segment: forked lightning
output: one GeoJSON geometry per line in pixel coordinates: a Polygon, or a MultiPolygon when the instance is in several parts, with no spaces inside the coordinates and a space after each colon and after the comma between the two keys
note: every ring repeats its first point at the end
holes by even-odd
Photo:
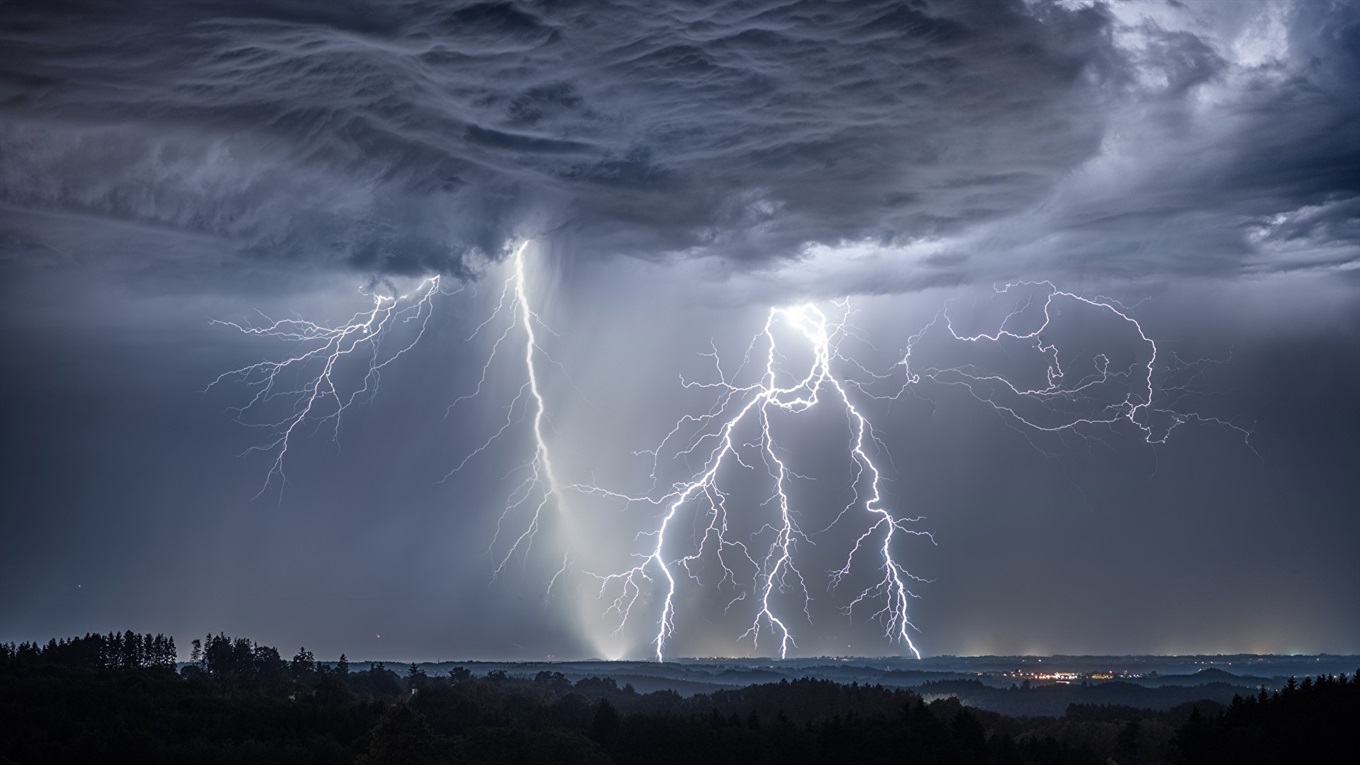
{"type": "Polygon", "coordinates": [[[719,380],[712,383],[685,382],[686,387],[713,388],[719,392],[719,403],[708,414],[684,417],[652,453],[654,461],[676,441],[683,427],[693,425],[699,433],[676,451],[679,456],[705,453],[701,472],[660,497],[630,496],[593,486],[581,486],[585,491],[634,503],[645,501],[665,508],[657,529],[639,536],[652,541],[638,563],[625,571],[597,576],[610,610],[618,615],[622,630],[654,576],[660,578],[663,600],[653,644],[655,658],[663,660],[668,639],[675,632],[677,577],[680,570],[698,582],[689,565],[709,551],[721,567],[725,581],[739,579],[727,559],[735,554],[753,571],[754,616],[745,634],[758,646],[762,634],[770,634],[782,659],[796,643],[790,615],[779,612],[771,599],[789,590],[802,602],[801,619],[810,623],[808,581],[799,563],[799,546],[814,543],[797,523],[790,483],[796,476],[779,455],[779,442],[772,430],[771,416],[776,410],[798,415],[830,399],[845,410],[850,430],[847,449],[854,468],[851,501],[835,516],[834,525],[852,511],[863,512],[863,527],[839,570],[830,573],[833,586],[850,574],[857,558],[872,557],[876,582],[858,594],[845,609],[849,612],[873,602],[890,638],[901,642],[914,656],[921,656],[910,637],[909,582],[918,581],[897,559],[897,535],[931,536],[914,525],[922,519],[898,515],[885,505],[880,484],[882,473],[869,451],[877,444],[871,423],[854,403],[834,368],[846,327],[844,317],[833,323],[819,307],[809,304],[771,310],[751,348],[763,344],[764,362],[757,382],[741,386],[728,379],[714,354],[719,380]],[[738,511],[751,514],[772,503],[772,517],[753,538],[737,539],[730,534],[725,473],[749,468],[752,456],[761,460],[772,482],[771,502],[738,511]],[[692,505],[702,514],[704,530],[693,550],[685,554],[668,553],[668,535],[680,514],[692,505]],[[785,358],[775,332],[781,326],[792,330],[807,344],[811,359],[805,370],[793,374],[781,367],[785,358]],[[754,441],[743,442],[736,431],[749,421],[759,429],[754,441]],[[756,541],[763,536],[771,538],[767,545],[756,541]]]}
{"type": "MultiPolygon", "coordinates": [[[[714,348],[715,381],[682,381],[684,388],[714,391],[714,405],[704,414],[683,416],[650,454],[652,487],[657,486],[662,462],[698,460],[698,470],[659,493],[628,494],[592,484],[560,484],[548,444],[549,422],[540,374],[542,361],[553,362],[538,340],[547,327],[531,305],[525,262],[526,241],[514,247],[497,305],[469,339],[502,321],[474,390],[450,405],[484,394],[493,363],[517,330],[523,341],[524,381],[506,409],[505,421],[449,473],[454,475],[517,424],[529,419],[534,451],[500,515],[494,541],[497,574],[517,555],[527,558],[546,513],[554,509],[569,526],[564,488],[609,500],[655,507],[634,538],[633,565],[621,570],[589,573],[620,631],[657,597],[651,652],[660,661],[683,618],[678,590],[684,582],[735,588],[727,609],[748,609],[749,622],[739,637],[758,647],[770,641],[781,658],[797,647],[796,634],[811,625],[814,576],[832,591],[854,580],[843,612],[879,620],[886,637],[919,658],[909,606],[922,579],[909,572],[902,559],[910,539],[934,540],[918,517],[897,512],[885,495],[882,459],[887,453],[865,411],[928,383],[962,387],[1020,428],[1040,432],[1079,432],[1127,424],[1149,443],[1163,444],[1174,429],[1191,420],[1228,427],[1249,439],[1250,431],[1224,420],[1181,410],[1166,380],[1157,345],[1127,308],[1107,298],[1087,298],[1043,282],[1017,282],[996,289],[999,297],[1025,293],[992,332],[960,333],[946,307],[907,341],[899,364],[884,374],[871,374],[840,350],[851,332],[848,302],[834,303],[834,318],[814,304],[770,309],[738,369],[728,373],[714,348]],[[837,407],[847,422],[845,454],[851,468],[847,502],[806,532],[798,519],[816,516],[817,508],[801,506],[796,483],[805,478],[789,467],[785,424],[816,407],[837,407]],[[1087,367],[1054,340],[1057,308],[1062,302],[1113,320],[1128,330],[1132,362],[1116,368],[1105,351],[1090,355],[1087,367]],[[919,358],[928,340],[964,348],[988,345],[1037,354],[1046,368],[1042,385],[1026,384],[977,364],[926,364],[919,358]],[[843,563],[831,571],[811,571],[804,552],[832,528],[847,532],[843,563]],[[766,502],[735,506],[734,475],[748,474],[759,465],[770,489],[766,502]],[[720,582],[704,581],[701,561],[716,561],[720,582]],[[688,538],[678,526],[693,524],[688,538]],[[504,532],[514,541],[497,545],[504,532]],[[735,532],[743,524],[757,531],[735,532]]],[[[382,370],[417,344],[425,332],[441,283],[432,276],[404,295],[371,295],[372,306],[338,327],[293,318],[253,325],[217,321],[247,334],[293,341],[301,350],[278,361],[264,361],[221,374],[209,387],[236,380],[253,393],[235,412],[238,420],[271,433],[267,441],[251,448],[272,456],[261,493],[285,483],[284,462],[299,430],[329,426],[337,438],[345,410],[376,393],[382,370]],[[390,338],[400,326],[414,326],[404,339],[390,338]]],[[[573,550],[567,549],[548,588],[568,574],[573,550]]]]}
{"type": "Polygon", "coordinates": [[[250,447],[248,452],[263,451],[273,458],[257,498],[276,484],[280,493],[286,483],[285,463],[292,441],[309,422],[315,429],[329,424],[334,439],[338,437],[344,414],[353,404],[376,394],[384,368],[415,346],[423,336],[433,310],[434,298],[441,293],[439,275],[423,279],[413,291],[397,295],[371,294],[371,309],[354,314],[348,323],[332,326],[299,319],[270,320],[266,315],[260,325],[213,320],[213,324],[232,327],[248,335],[266,337],[292,342],[300,350],[280,361],[263,361],[220,374],[204,391],[227,381],[239,382],[254,393],[244,405],[230,409],[239,422],[269,432],[269,441],[250,447]],[[387,339],[399,325],[416,325],[412,338],[394,349],[387,348],[387,339]]]}

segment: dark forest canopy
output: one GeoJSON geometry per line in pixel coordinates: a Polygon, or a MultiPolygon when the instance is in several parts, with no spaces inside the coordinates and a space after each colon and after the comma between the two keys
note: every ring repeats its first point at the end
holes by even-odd
{"type": "Polygon", "coordinates": [[[1315,763],[1327,761],[1323,743],[1346,731],[1360,713],[1360,681],[1344,675],[1291,680],[1282,690],[1235,697],[1230,706],[1206,701],[1160,711],[1113,705],[1072,704],[1062,717],[1012,717],[964,706],[951,696],[928,701],[909,690],[805,678],[682,697],[673,691],[639,692],[610,678],[590,677],[573,682],[560,672],[542,671],[532,678],[515,678],[498,669],[479,677],[463,666],[434,677],[413,664],[400,673],[377,662],[353,672],[344,654],[335,662],[319,662],[303,647],[288,661],[274,648],[220,633],[193,642],[192,661],[176,667],[173,639],[130,632],[0,646],[0,764],[135,759],[140,762],[487,763],[779,762],[1050,763],[1277,762],[1297,755],[1315,763]]]}

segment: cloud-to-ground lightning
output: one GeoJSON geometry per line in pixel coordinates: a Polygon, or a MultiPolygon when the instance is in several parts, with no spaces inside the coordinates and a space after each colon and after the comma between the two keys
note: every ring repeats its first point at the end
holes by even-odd
{"type": "MultiPolygon", "coordinates": [[[[331,426],[333,438],[338,438],[343,414],[352,405],[375,395],[384,368],[421,342],[438,296],[442,295],[440,276],[427,277],[408,293],[389,295],[369,293],[373,304],[344,323],[332,326],[302,319],[266,320],[259,324],[213,321],[250,335],[287,341],[300,346],[300,350],[277,361],[263,361],[223,373],[208,385],[209,389],[227,382],[239,382],[254,393],[244,405],[231,408],[239,422],[271,432],[269,440],[250,449],[270,453],[272,460],[260,494],[286,482],[285,461],[293,441],[302,429],[331,426]],[[399,327],[412,324],[417,328],[408,338],[389,338],[399,327]]],[[[532,458],[521,468],[526,477],[512,490],[497,527],[498,537],[516,510],[526,506],[532,509],[494,568],[498,574],[516,553],[527,554],[545,510],[552,504],[566,511],[547,439],[548,420],[539,369],[540,357],[551,362],[539,341],[539,331],[551,332],[531,305],[525,254],[531,242],[527,239],[513,248],[499,301],[488,317],[472,331],[471,340],[500,319],[506,324],[492,344],[474,391],[455,400],[451,407],[482,395],[493,363],[517,329],[522,335],[525,381],[506,409],[506,418],[498,430],[471,452],[446,477],[452,476],[527,416],[535,445],[532,458]]]]}
{"type": "MultiPolygon", "coordinates": [[[[763,345],[764,360],[757,381],[740,386],[725,374],[715,351],[716,383],[684,382],[685,387],[717,389],[719,400],[708,414],[684,417],[651,454],[655,462],[687,425],[699,431],[687,444],[677,446],[675,457],[703,454],[702,466],[695,477],[678,483],[659,497],[631,496],[592,486],[580,486],[585,491],[634,503],[645,502],[664,508],[657,529],[638,535],[649,542],[634,566],[620,572],[596,575],[622,630],[654,576],[660,581],[662,604],[653,644],[655,658],[664,659],[667,641],[675,631],[677,579],[681,572],[698,582],[690,565],[708,553],[719,563],[724,579],[736,583],[738,576],[729,559],[750,570],[750,585],[728,607],[750,596],[754,605],[750,625],[742,636],[758,647],[762,635],[770,634],[781,659],[796,645],[792,619],[811,621],[809,581],[799,563],[799,546],[815,544],[799,523],[791,482],[799,477],[785,463],[771,417],[778,412],[800,414],[830,398],[843,408],[849,428],[848,451],[853,466],[852,499],[834,515],[829,528],[856,510],[864,515],[862,530],[846,555],[843,566],[829,575],[833,586],[847,577],[858,558],[872,557],[877,580],[852,599],[845,611],[877,603],[876,617],[884,623],[888,636],[903,643],[917,658],[920,654],[910,637],[909,582],[920,581],[901,564],[896,546],[900,535],[931,537],[915,526],[921,518],[900,516],[886,505],[881,489],[882,472],[870,452],[878,445],[871,424],[852,399],[833,366],[841,358],[839,348],[847,333],[845,317],[833,322],[814,304],[772,309],[746,357],[763,345]],[[724,486],[727,472],[750,469],[759,459],[770,478],[769,519],[752,539],[736,538],[729,530],[729,492],[724,486]],[[692,550],[679,555],[668,550],[678,515],[692,506],[702,517],[700,537],[692,550]],[[786,370],[787,357],[780,345],[776,329],[792,330],[806,346],[810,363],[796,371],[786,370]],[[800,616],[780,612],[771,599],[792,590],[803,605],[800,616]],[[753,440],[743,441],[737,431],[749,422],[758,430],[753,440]]],[[[737,512],[757,513],[761,508],[743,508],[737,512]]]]}
{"type": "MultiPolygon", "coordinates": [[[[1196,365],[1165,364],[1164,354],[1130,309],[1107,297],[1088,298],[1044,282],[1018,282],[995,289],[996,297],[1018,302],[989,330],[962,332],[948,304],[906,341],[898,362],[888,372],[873,374],[842,349],[847,339],[863,340],[850,325],[849,301],[833,302],[832,317],[816,303],[770,309],[735,370],[726,370],[714,344],[712,381],[681,380],[683,388],[714,396],[707,413],[682,416],[651,451],[651,488],[637,495],[586,483],[562,484],[552,457],[542,364],[556,364],[539,341],[550,329],[531,304],[525,257],[528,241],[513,248],[497,304],[468,339],[498,327],[474,389],[449,406],[484,395],[495,360],[522,338],[523,382],[505,409],[505,420],[445,477],[452,477],[518,424],[527,422],[534,443],[529,460],[518,468],[491,542],[497,575],[517,556],[527,560],[547,513],[555,509],[569,540],[573,533],[565,489],[633,507],[653,507],[630,542],[632,562],[612,571],[588,572],[619,632],[646,612],[655,619],[650,648],[659,661],[684,618],[680,588],[720,586],[734,592],[726,606],[750,619],[731,636],[786,658],[812,623],[811,603],[824,591],[837,593],[845,617],[877,620],[885,637],[919,658],[910,608],[919,578],[903,562],[911,539],[935,542],[918,515],[899,512],[885,492],[887,449],[866,412],[931,384],[961,387],[1026,433],[1079,433],[1130,425],[1148,444],[1164,444],[1174,430],[1189,421],[1221,425],[1249,438],[1251,432],[1225,420],[1184,410],[1177,397],[1190,391],[1167,375],[1196,365]],[[795,430],[799,416],[814,409],[840,412],[846,425],[837,447],[850,469],[845,495],[832,505],[808,500],[789,456],[806,438],[795,430]],[[806,553],[821,543],[843,544],[829,570],[806,553]],[[1068,308],[1108,322],[1125,334],[1113,338],[1097,321],[1058,321],[1068,308]],[[687,477],[658,490],[661,473],[679,463],[688,467],[687,477]],[[1004,363],[968,357],[968,350],[991,349],[1004,363]],[[742,496],[757,475],[764,500],[742,496]],[[1027,359],[1027,372],[1008,368],[1027,359]],[[939,351],[941,360],[922,360],[939,351]]],[[[249,334],[293,341],[301,350],[279,361],[260,362],[222,374],[208,387],[237,380],[253,392],[246,404],[234,410],[242,422],[271,431],[270,441],[252,448],[273,456],[262,492],[285,480],[284,461],[299,429],[329,425],[338,437],[342,414],[355,402],[375,395],[382,370],[422,340],[441,284],[432,276],[404,295],[372,295],[372,307],[336,327],[293,318],[256,325],[218,322],[249,334]],[[416,328],[399,339],[387,340],[402,324],[416,328]]],[[[573,569],[572,545],[565,541],[561,564],[548,583],[549,591],[573,569]]]]}
{"type": "Polygon", "coordinates": [[[829,398],[844,411],[850,434],[847,450],[853,468],[850,503],[836,509],[828,529],[853,517],[862,525],[840,567],[829,572],[828,587],[834,590],[862,566],[870,570],[869,583],[842,608],[848,616],[865,607],[884,625],[886,637],[921,656],[911,637],[910,584],[923,581],[905,568],[897,542],[910,536],[934,537],[917,526],[923,519],[894,513],[883,495],[883,470],[875,458],[886,451],[852,392],[871,400],[894,400],[923,383],[958,385],[1020,427],[1038,432],[1078,432],[1128,422],[1150,444],[1164,444],[1174,429],[1192,420],[1226,427],[1249,439],[1251,431],[1224,420],[1179,409],[1174,398],[1185,389],[1166,383],[1157,344],[1127,308],[1108,298],[1090,298],[1058,289],[1049,282],[1021,282],[996,289],[1000,297],[1025,288],[1041,293],[1024,295],[993,331],[960,334],[945,305],[925,327],[910,337],[894,371],[861,379],[840,375],[835,366],[863,374],[867,370],[841,352],[841,341],[852,336],[846,315],[833,322],[814,304],[771,310],[742,363],[744,368],[758,344],[765,349],[758,381],[740,386],[725,375],[715,349],[716,383],[682,382],[686,388],[716,388],[719,398],[707,414],[684,416],[651,454],[655,488],[657,462],[665,452],[671,458],[701,457],[699,470],[661,494],[629,495],[591,485],[578,488],[632,504],[645,502],[661,509],[656,526],[637,535],[645,543],[630,568],[597,575],[600,594],[622,631],[653,584],[659,589],[660,610],[651,647],[659,661],[676,630],[677,592],[682,576],[699,581],[691,566],[706,554],[718,563],[722,581],[737,582],[733,561],[750,573],[728,608],[752,599],[752,622],[741,636],[758,644],[763,634],[771,634],[782,658],[794,644],[793,620],[811,621],[809,580],[799,562],[801,545],[812,545],[819,532],[806,535],[796,519],[809,515],[795,510],[794,474],[788,468],[770,418],[773,412],[801,413],[829,398]],[[913,353],[933,332],[964,346],[991,345],[1008,354],[1007,341],[1040,354],[1044,383],[1024,386],[1004,370],[987,370],[977,364],[913,365],[913,353]],[[1088,370],[1076,375],[1077,359],[1046,334],[1064,332],[1054,325],[1060,300],[1115,320],[1130,336],[1126,339],[1101,335],[1101,344],[1116,343],[1133,359],[1125,367],[1113,368],[1113,350],[1093,352],[1088,370]],[[738,509],[730,507],[729,474],[749,469],[756,458],[766,467],[771,487],[770,500],[738,509]],[[812,361],[797,374],[784,369],[788,358],[775,334],[777,325],[794,330],[812,361]],[[728,529],[733,512],[770,515],[754,536],[736,537],[728,529]],[[781,612],[770,603],[774,594],[792,590],[803,605],[800,615],[781,612]],[[698,519],[692,541],[676,530],[682,517],[698,519]],[[736,433],[747,421],[757,424],[756,437],[743,441],[736,433]],[[883,394],[874,388],[902,374],[899,389],[883,394]],[[1022,410],[1022,404],[1036,407],[1035,415],[1022,410]]]}
{"type": "Polygon", "coordinates": [[[211,323],[231,327],[245,334],[291,342],[299,350],[278,361],[263,361],[223,373],[208,385],[208,389],[228,381],[239,382],[254,393],[245,404],[231,409],[239,423],[270,432],[269,440],[248,449],[272,455],[270,466],[257,497],[277,484],[280,492],[287,481],[284,464],[293,441],[311,422],[313,429],[329,425],[334,439],[339,436],[343,415],[353,404],[376,395],[383,369],[414,347],[426,330],[441,283],[440,277],[431,275],[406,294],[385,295],[371,292],[372,307],[353,315],[348,322],[331,326],[301,319],[272,320],[267,316],[258,324],[215,320],[211,323]],[[415,326],[408,341],[389,337],[401,326],[415,326]]]}
{"type": "MultiPolygon", "coordinates": [[[[512,492],[497,524],[497,539],[512,514],[521,507],[529,507],[528,517],[513,541],[499,558],[494,570],[499,574],[517,552],[526,555],[541,524],[543,512],[553,505],[562,513],[566,513],[566,504],[556,474],[545,430],[547,422],[546,406],[539,376],[538,357],[549,358],[539,343],[538,330],[551,331],[532,307],[526,273],[525,252],[531,242],[526,240],[514,248],[510,261],[510,275],[505,279],[497,305],[488,318],[476,327],[469,338],[474,338],[500,317],[508,317],[503,330],[493,343],[474,391],[457,399],[451,407],[482,394],[493,363],[501,347],[518,327],[523,336],[523,357],[525,381],[506,409],[506,419],[495,433],[465,456],[446,478],[455,474],[526,416],[530,419],[534,444],[533,457],[519,469],[526,475],[512,492]],[[522,403],[530,409],[527,415],[517,413],[523,408],[522,403]]],[[[568,565],[565,557],[562,568],[553,578],[554,583],[568,565]]],[[[496,548],[496,539],[492,539],[492,548],[496,548]]]]}

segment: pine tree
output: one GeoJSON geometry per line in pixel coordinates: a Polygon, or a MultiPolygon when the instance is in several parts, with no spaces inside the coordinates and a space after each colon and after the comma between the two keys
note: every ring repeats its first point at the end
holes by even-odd
{"type": "Polygon", "coordinates": [[[304,647],[300,647],[299,651],[292,659],[290,667],[290,672],[295,679],[302,679],[315,671],[316,666],[314,654],[304,647]]]}

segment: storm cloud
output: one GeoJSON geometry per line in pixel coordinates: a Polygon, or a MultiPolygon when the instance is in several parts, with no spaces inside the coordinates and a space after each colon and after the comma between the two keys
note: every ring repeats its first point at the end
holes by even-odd
{"type": "Polygon", "coordinates": [[[463,273],[467,253],[499,254],[507,238],[552,234],[578,242],[579,250],[651,257],[681,251],[757,260],[790,258],[808,243],[902,242],[1015,213],[1042,198],[1062,176],[1098,152],[1124,62],[1110,44],[1112,20],[1108,11],[1006,3],[984,7],[886,2],[863,3],[598,4],[518,3],[134,3],[129,6],[22,4],[6,9],[0,199],[13,208],[56,216],[92,216],[214,237],[242,253],[382,271],[463,273]]]}
{"type": "MultiPolygon", "coordinates": [[[[65,218],[98,219],[219,240],[219,250],[365,271],[467,273],[469,255],[497,257],[508,239],[549,234],[583,254],[714,255],[751,264],[801,257],[811,245],[896,245],[957,236],[981,224],[1001,222],[1001,231],[964,249],[1019,252],[1048,241],[1047,260],[1080,257],[1100,271],[1128,271],[1127,253],[1160,246],[1158,269],[1189,274],[1352,264],[1360,138],[1356,14],[1350,5],[1253,6],[1225,24],[1199,9],[1182,20],[1120,20],[1114,7],[1012,2],[983,5],[885,0],[845,4],[768,2],[716,4],[360,3],[9,4],[3,27],[0,199],[11,209],[6,235],[36,251],[93,247],[62,238],[65,218]]],[[[956,261],[948,278],[968,277],[956,261]]]]}

